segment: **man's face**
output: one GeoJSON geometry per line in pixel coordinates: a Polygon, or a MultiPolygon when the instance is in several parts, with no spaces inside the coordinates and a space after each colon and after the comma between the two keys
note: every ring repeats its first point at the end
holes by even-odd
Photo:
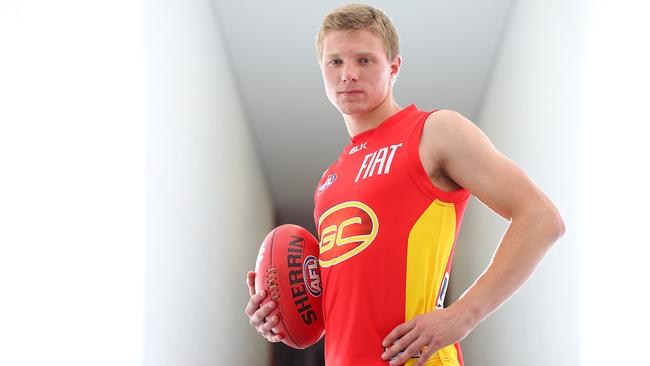
{"type": "Polygon", "coordinates": [[[338,108],[340,112],[348,115],[367,112],[373,110],[385,101],[392,87],[391,80],[398,72],[401,60],[398,56],[392,63],[388,61],[382,40],[370,31],[364,30],[356,31],[333,31],[328,33],[323,40],[323,58],[321,67],[326,91],[329,101],[338,108]]]}

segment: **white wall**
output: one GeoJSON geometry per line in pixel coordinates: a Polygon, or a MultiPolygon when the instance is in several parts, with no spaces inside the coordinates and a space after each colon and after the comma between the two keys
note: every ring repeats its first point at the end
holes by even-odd
{"type": "Polygon", "coordinates": [[[158,1],[2,0],[0,8],[0,365],[154,365],[267,365],[270,345],[250,327],[243,310],[247,301],[246,270],[253,269],[259,244],[273,224],[272,207],[238,92],[209,0],[158,1]]]}
{"type": "Polygon", "coordinates": [[[253,268],[259,244],[273,223],[271,203],[254,149],[242,103],[226,57],[218,26],[209,0],[168,0],[144,2],[148,115],[147,229],[145,291],[144,360],[145,366],[266,365],[270,351],[269,344],[250,327],[243,311],[248,298],[245,281],[246,271],[253,268]]]}
{"type": "Polygon", "coordinates": [[[580,322],[582,365],[627,365],[642,364],[647,358],[647,333],[650,328],[650,293],[647,282],[650,277],[650,241],[647,234],[650,197],[645,191],[650,185],[650,144],[650,114],[647,106],[650,99],[650,43],[648,39],[650,28],[647,18],[650,13],[650,3],[642,1],[590,0],[587,15],[583,73],[584,121],[581,136],[580,179],[582,183],[580,191],[580,322]]]}
{"type": "MultiPolygon", "coordinates": [[[[557,205],[567,226],[567,233],[549,252],[529,281],[503,306],[482,323],[462,343],[466,365],[578,365],[578,252],[577,237],[578,151],[580,111],[580,59],[582,10],[580,1],[553,0],[549,1],[519,0],[515,4],[476,122],[500,151],[520,165],[557,205]]],[[[459,240],[450,286],[450,295],[454,300],[468,287],[487,265],[507,226],[507,222],[474,199],[469,206],[459,240]]]]}
{"type": "Polygon", "coordinates": [[[135,366],[141,363],[142,343],[144,218],[144,139],[141,26],[138,3],[128,0],[97,2],[78,0],[2,0],[0,4],[0,366],[57,365],[135,366]]]}

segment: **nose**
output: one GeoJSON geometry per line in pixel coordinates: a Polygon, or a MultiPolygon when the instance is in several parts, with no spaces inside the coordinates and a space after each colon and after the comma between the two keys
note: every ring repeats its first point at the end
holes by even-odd
{"type": "Polygon", "coordinates": [[[353,65],[344,65],[343,68],[341,76],[341,80],[344,82],[358,81],[358,72],[357,68],[353,65]]]}

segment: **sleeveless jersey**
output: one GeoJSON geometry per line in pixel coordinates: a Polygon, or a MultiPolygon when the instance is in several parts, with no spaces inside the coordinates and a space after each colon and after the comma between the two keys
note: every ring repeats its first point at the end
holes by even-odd
{"type": "MultiPolygon", "coordinates": [[[[321,277],[323,288],[323,315],[325,323],[325,357],[327,366],[386,366],[389,362],[380,358],[384,350],[381,342],[395,327],[419,315],[442,307],[449,278],[456,239],[470,193],[463,188],[447,193],[433,185],[422,165],[419,155],[419,142],[425,121],[431,112],[424,112],[411,105],[392,116],[373,129],[365,131],[351,138],[351,143],[344,148],[337,161],[326,170],[314,193],[314,215],[320,246],[321,277]]],[[[463,366],[460,345],[456,343],[440,349],[425,364],[463,366]]],[[[412,358],[405,365],[413,365],[418,359],[412,358]]]]}

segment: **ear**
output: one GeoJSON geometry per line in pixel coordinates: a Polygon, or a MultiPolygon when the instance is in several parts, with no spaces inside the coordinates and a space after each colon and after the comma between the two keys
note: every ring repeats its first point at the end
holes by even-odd
{"type": "Polygon", "coordinates": [[[390,78],[391,80],[395,80],[399,72],[401,66],[402,58],[401,60],[401,55],[397,55],[392,62],[390,66],[390,78]]]}

